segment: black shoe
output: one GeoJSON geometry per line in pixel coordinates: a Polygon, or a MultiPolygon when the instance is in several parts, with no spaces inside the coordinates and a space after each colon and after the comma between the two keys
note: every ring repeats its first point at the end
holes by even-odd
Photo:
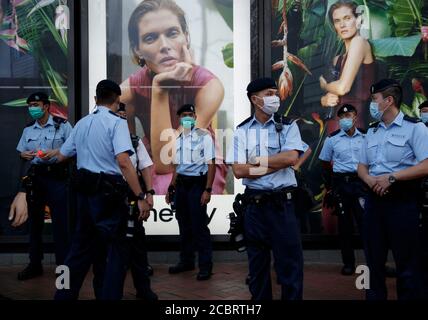
{"type": "Polygon", "coordinates": [[[19,272],[17,278],[21,281],[29,280],[33,278],[39,277],[39,276],[43,275],[43,269],[42,265],[35,265],[29,264],[23,271],[19,272]]]}
{"type": "Polygon", "coordinates": [[[385,273],[386,277],[391,278],[396,278],[397,274],[396,273],[396,269],[393,267],[392,267],[385,265],[385,273]]]}
{"type": "Polygon", "coordinates": [[[137,299],[147,301],[157,301],[158,299],[158,297],[156,293],[155,293],[150,289],[143,292],[137,292],[136,297],[137,299]]]}
{"type": "Polygon", "coordinates": [[[206,271],[199,271],[196,278],[197,278],[198,281],[202,281],[209,280],[211,278],[212,272],[208,270],[206,271]]]}
{"type": "Polygon", "coordinates": [[[172,274],[176,274],[188,271],[191,271],[195,269],[195,266],[193,265],[187,265],[180,263],[178,263],[178,264],[169,268],[169,273],[172,274]]]}
{"type": "Polygon", "coordinates": [[[245,284],[248,286],[250,282],[250,275],[247,275],[247,276],[245,280],[245,284]]]}
{"type": "Polygon", "coordinates": [[[350,276],[354,274],[355,272],[355,267],[353,266],[346,265],[342,268],[341,273],[342,275],[346,276],[350,276]]]}
{"type": "Polygon", "coordinates": [[[147,269],[146,270],[147,276],[153,276],[154,272],[154,270],[152,266],[151,265],[147,265],[147,269]]]}

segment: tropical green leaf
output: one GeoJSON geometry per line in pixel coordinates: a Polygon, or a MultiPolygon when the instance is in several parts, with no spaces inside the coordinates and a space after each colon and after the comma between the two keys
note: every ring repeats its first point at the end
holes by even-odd
{"type": "Polygon", "coordinates": [[[27,98],[22,98],[24,99],[20,99],[7,102],[6,102],[1,105],[8,107],[26,107],[27,105],[27,98]]]}
{"type": "Polygon", "coordinates": [[[408,36],[413,33],[416,29],[420,29],[422,22],[421,14],[422,0],[387,0],[387,4],[389,5],[388,14],[393,19],[394,23],[395,36],[400,37],[408,36]]]}
{"type": "Polygon", "coordinates": [[[417,47],[421,40],[421,34],[407,37],[389,38],[379,39],[370,41],[373,47],[374,53],[376,57],[381,57],[402,56],[406,56],[408,57],[413,56],[417,47]]]}
{"type": "Polygon", "coordinates": [[[234,48],[233,43],[228,43],[222,50],[222,52],[225,65],[230,68],[234,68],[234,48]]]}
{"type": "Polygon", "coordinates": [[[214,0],[214,3],[218,11],[223,18],[224,20],[231,30],[233,30],[233,1],[231,0],[214,0]]]}

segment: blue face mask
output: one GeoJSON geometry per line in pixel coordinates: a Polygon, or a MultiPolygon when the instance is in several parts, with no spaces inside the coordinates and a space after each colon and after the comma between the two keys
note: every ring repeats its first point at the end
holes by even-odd
{"type": "Polygon", "coordinates": [[[378,121],[381,121],[382,117],[384,113],[384,111],[379,111],[379,104],[375,102],[371,102],[370,107],[370,113],[372,117],[373,118],[378,121]]]}
{"type": "Polygon", "coordinates": [[[421,119],[423,123],[428,123],[428,112],[422,112],[421,115],[421,119]]]}
{"type": "Polygon", "coordinates": [[[353,126],[353,118],[343,118],[339,120],[339,124],[341,129],[346,132],[350,130],[353,126]]]}
{"type": "Polygon", "coordinates": [[[191,129],[195,126],[196,120],[193,118],[188,116],[186,117],[181,118],[180,123],[184,129],[191,129]]]}

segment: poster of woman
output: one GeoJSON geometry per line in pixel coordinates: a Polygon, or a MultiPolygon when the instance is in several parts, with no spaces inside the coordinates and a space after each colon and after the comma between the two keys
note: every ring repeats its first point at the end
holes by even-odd
{"type": "MultiPolygon", "coordinates": [[[[230,128],[233,124],[233,109],[232,91],[233,85],[233,66],[225,60],[226,48],[233,41],[232,20],[233,6],[231,1],[204,0],[195,2],[167,0],[151,0],[137,1],[129,0],[122,3],[124,25],[126,21],[126,33],[123,37],[127,47],[122,46],[122,73],[121,86],[123,91],[122,100],[126,105],[129,124],[132,131],[142,138],[154,162],[153,174],[154,188],[158,195],[166,194],[172,173],[172,166],[161,159],[161,151],[169,142],[161,138],[163,131],[171,129],[179,129],[180,125],[176,112],[182,105],[190,103],[196,106],[197,120],[196,127],[208,129],[214,137],[214,130],[230,128]]],[[[217,149],[217,158],[216,175],[213,187],[213,194],[222,194],[229,192],[232,185],[226,186],[227,167],[223,164],[220,145],[221,141],[216,141],[217,149]]]]}
{"type": "Polygon", "coordinates": [[[321,166],[318,158],[325,140],[330,134],[338,129],[337,112],[343,104],[351,104],[359,111],[355,123],[358,128],[366,129],[375,120],[370,117],[369,106],[371,98],[369,87],[382,78],[392,78],[397,80],[403,88],[403,102],[400,109],[407,115],[414,117],[420,117],[418,106],[427,99],[428,57],[428,38],[427,34],[428,4],[423,1],[408,1],[394,0],[383,2],[367,0],[317,0],[313,1],[297,0],[272,0],[272,54],[271,59],[273,76],[277,79],[283,93],[281,110],[284,115],[294,117],[298,122],[304,141],[309,144],[313,151],[312,155],[302,167],[302,172],[314,195],[315,204],[308,214],[310,227],[309,233],[327,233],[334,234],[336,230],[336,217],[331,216],[330,211],[323,209],[322,204],[326,189],[321,174],[321,166]]]}

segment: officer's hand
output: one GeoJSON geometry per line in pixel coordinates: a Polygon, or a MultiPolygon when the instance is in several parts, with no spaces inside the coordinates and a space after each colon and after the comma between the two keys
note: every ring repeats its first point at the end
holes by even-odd
{"type": "Polygon", "coordinates": [[[153,197],[153,195],[149,193],[146,195],[146,199],[145,199],[149,205],[151,207],[149,208],[153,208],[154,204],[153,197]]]}
{"type": "Polygon", "coordinates": [[[55,150],[49,150],[45,152],[43,157],[41,157],[41,159],[47,161],[57,156],[59,152],[59,150],[57,149],[55,150]]]}
{"type": "Polygon", "coordinates": [[[207,205],[210,202],[211,198],[211,193],[210,193],[206,191],[205,190],[201,197],[201,206],[207,205]]]}
{"type": "Polygon", "coordinates": [[[377,182],[376,178],[372,176],[367,176],[364,180],[364,182],[368,185],[370,189],[374,191],[375,185],[376,187],[377,182]]]}
{"type": "Polygon", "coordinates": [[[36,152],[32,151],[24,151],[26,152],[22,152],[20,156],[24,159],[29,161],[33,160],[36,155],[36,152]]]}
{"type": "Polygon", "coordinates": [[[388,190],[391,185],[389,181],[389,176],[387,175],[383,175],[375,178],[376,182],[376,184],[374,187],[373,191],[379,195],[380,196],[384,196],[387,192],[388,194],[388,190]]]}
{"type": "Polygon", "coordinates": [[[328,93],[322,97],[321,100],[321,105],[324,107],[334,107],[339,104],[339,96],[336,95],[331,93],[328,93]]]}
{"type": "Polygon", "coordinates": [[[147,221],[147,220],[150,216],[150,207],[146,200],[138,200],[139,216],[139,220],[142,221],[147,221]]]}
{"type": "Polygon", "coordinates": [[[28,217],[28,211],[26,197],[26,193],[22,192],[21,192],[16,195],[16,196],[12,202],[9,214],[9,221],[12,221],[11,226],[12,224],[12,227],[16,228],[22,225],[27,221],[28,217]]]}

